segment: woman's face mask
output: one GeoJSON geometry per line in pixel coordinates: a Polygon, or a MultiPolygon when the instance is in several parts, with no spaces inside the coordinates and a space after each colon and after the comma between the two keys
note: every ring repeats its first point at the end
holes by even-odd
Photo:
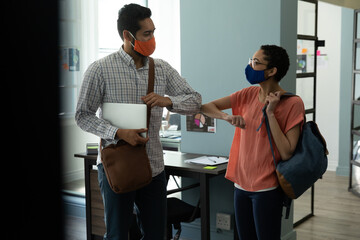
{"type": "Polygon", "coordinates": [[[150,40],[146,41],[142,41],[136,40],[136,38],[129,32],[131,35],[135,40],[135,44],[131,43],[132,47],[133,46],[135,51],[146,57],[151,55],[155,50],[156,46],[155,37],[152,37],[150,40]]]}
{"type": "Polygon", "coordinates": [[[245,69],[245,72],[246,78],[250,84],[254,85],[255,84],[261,83],[267,80],[265,77],[265,70],[255,70],[248,64],[245,69]]]}
{"type": "Polygon", "coordinates": [[[245,72],[246,78],[250,84],[255,85],[253,84],[258,84],[267,80],[269,78],[265,78],[265,70],[255,70],[248,64],[246,68],[245,67],[245,72]]]}

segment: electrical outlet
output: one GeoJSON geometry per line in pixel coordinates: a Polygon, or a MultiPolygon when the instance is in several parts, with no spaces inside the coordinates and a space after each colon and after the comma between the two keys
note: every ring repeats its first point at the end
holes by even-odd
{"type": "Polygon", "coordinates": [[[218,213],[216,215],[216,228],[226,230],[231,230],[231,216],[230,214],[218,213]]]}

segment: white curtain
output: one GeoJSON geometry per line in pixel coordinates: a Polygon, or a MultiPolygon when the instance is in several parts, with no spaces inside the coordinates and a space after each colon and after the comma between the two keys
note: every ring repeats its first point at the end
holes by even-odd
{"type": "MultiPolygon", "coordinates": [[[[118,10],[125,4],[132,2],[145,6],[147,1],[143,0],[81,0],[81,29],[82,33],[81,62],[81,70],[82,75],[89,65],[97,59],[117,50],[121,47],[122,41],[117,31],[117,23],[118,10]]],[[[152,19],[156,28],[155,34],[156,44],[156,50],[152,56],[155,58],[160,58],[170,63],[176,69],[180,72],[180,9],[180,0],[147,0],[148,7],[152,10],[152,19]]]]}
{"type": "Polygon", "coordinates": [[[81,0],[81,38],[80,61],[80,65],[81,77],[91,63],[98,59],[98,50],[99,46],[98,35],[98,0],[81,0]]]}

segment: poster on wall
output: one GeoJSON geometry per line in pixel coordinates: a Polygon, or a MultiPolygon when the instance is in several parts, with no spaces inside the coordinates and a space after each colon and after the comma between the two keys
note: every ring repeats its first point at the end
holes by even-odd
{"type": "Polygon", "coordinates": [[[216,119],[212,118],[209,117],[201,113],[197,113],[197,114],[190,116],[186,116],[186,123],[187,131],[200,132],[212,133],[216,133],[216,119]]]}
{"type": "Polygon", "coordinates": [[[79,71],[80,69],[80,58],[79,49],[73,48],[61,48],[60,56],[60,60],[61,66],[63,71],[79,71]]]}
{"type": "Polygon", "coordinates": [[[295,72],[300,73],[305,73],[306,71],[306,55],[302,54],[304,55],[297,55],[297,71],[295,72]]]}

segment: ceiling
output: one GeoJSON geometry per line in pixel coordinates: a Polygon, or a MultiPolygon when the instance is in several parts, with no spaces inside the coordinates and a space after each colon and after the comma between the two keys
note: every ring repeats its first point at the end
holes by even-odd
{"type": "Polygon", "coordinates": [[[360,0],[321,0],[319,1],[325,2],[336,5],[349,8],[356,9],[360,9],[360,0]]]}

